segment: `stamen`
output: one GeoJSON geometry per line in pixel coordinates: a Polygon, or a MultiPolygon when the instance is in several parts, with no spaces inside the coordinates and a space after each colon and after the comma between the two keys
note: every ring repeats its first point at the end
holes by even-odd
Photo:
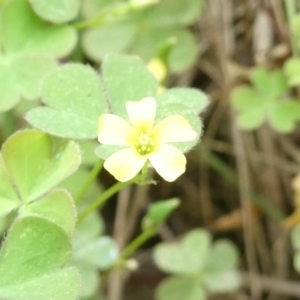
{"type": "Polygon", "coordinates": [[[154,150],[154,142],[152,137],[145,133],[141,133],[138,137],[135,143],[136,149],[140,155],[146,155],[150,153],[154,150]]]}

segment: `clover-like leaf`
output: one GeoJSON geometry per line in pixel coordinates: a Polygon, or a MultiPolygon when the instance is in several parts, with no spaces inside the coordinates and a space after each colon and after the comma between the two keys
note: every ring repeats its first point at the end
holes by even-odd
{"type": "Polygon", "coordinates": [[[286,60],[284,64],[284,68],[283,69],[288,81],[288,84],[293,87],[298,86],[300,85],[300,59],[298,58],[293,57],[286,60]]]}
{"type": "Polygon", "coordinates": [[[269,72],[263,68],[259,67],[254,69],[252,75],[253,89],[249,86],[241,86],[236,88],[231,95],[231,103],[239,112],[237,119],[238,124],[242,129],[249,130],[256,129],[262,125],[266,119],[275,130],[285,133],[291,132],[295,128],[296,124],[300,119],[299,103],[297,101],[285,99],[288,88],[288,82],[286,77],[283,72],[278,70],[273,72],[269,72]]]}
{"type": "Polygon", "coordinates": [[[54,57],[63,57],[69,54],[76,44],[77,37],[76,32],[72,27],[65,25],[57,25],[49,26],[46,21],[41,20],[32,10],[27,0],[12,0],[4,7],[0,21],[0,26],[2,34],[2,45],[3,49],[6,54],[19,54],[33,55],[37,54],[48,55],[54,57]]]}
{"type": "Polygon", "coordinates": [[[241,282],[240,276],[237,271],[239,256],[237,249],[235,245],[229,241],[225,240],[220,240],[215,243],[212,248],[208,256],[205,266],[203,274],[203,278],[205,286],[212,292],[220,292],[231,291],[235,290],[240,286],[241,282]]]}
{"type": "Polygon", "coordinates": [[[209,102],[206,94],[205,94],[199,90],[194,89],[190,88],[181,88],[177,87],[179,88],[174,88],[167,90],[156,97],[158,107],[162,107],[171,105],[176,104],[183,104],[190,109],[196,114],[201,113],[207,106],[209,102]]]}
{"type": "Polygon", "coordinates": [[[158,245],[155,249],[154,254],[154,258],[155,262],[160,269],[166,272],[174,274],[183,275],[192,275],[199,274],[202,270],[205,264],[206,259],[209,252],[210,245],[211,241],[211,237],[206,231],[202,230],[195,230],[188,233],[182,240],[179,244],[162,243],[158,245]]]}
{"type": "Polygon", "coordinates": [[[1,201],[0,207],[4,210],[0,214],[4,214],[13,209],[29,203],[40,198],[52,189],[65,178],[74,172],[77,168],[81,160],[79,148],[76,143],[71,141],[59,145],[54,149],[51,138],[48,134],[35,130],[26,130],[20,131],[11,136],[2,146],[2,156],[0,162],[0,176],[2,179],[0,183],[1,201]]]}
{"type": "Polygon", "coordinates": [[[146,61],[148,61],[159,54],[160,50],[164,47],[164,45],[170,41],[172,41],[172,46],[166,58],[166,62],[171,72],[178,73],[182,72],[192,66],[196,59],[197,55],[197,47],[195,39],[189,31],[181,29],[177,29],[161,28],[159,29],[150,27],[140,31],[136,38],[132,44],[130,51],[133,54],[139,55],[141,57],[146,61]]]}
{"type": "Polygon", "coordinates": [[[160,28],[163,27],[168,27],[185,26],[190,25],[195,22],[199,15],[202,7],[204,3],[203,0],[189,0],[185,1],[177,0],[160,0],[158,4],[145,10],[143,16],[146,24],[151,26],[160,28]]]}
{"type": "Polygon", "coordinates": [[[57,65],[54,59],[50,57],[38,56],[26,56],[0,56],[0,87],[1,91],[0,100],[0,111],[5,111],[10,109],[16,105],[20,100],[22,98],[29,100],[33,100],[39,97],[41,85],[41,81],[47,73],[57,67],[57,65]]]}
{"type": "Polygon", "coordinates": [[[101,237],[103,222],[96,213],[90,215],[79,224],[73,239],[73,255],[70,264],[77,267],[82,277],[82,282],[81,297],[91,297],[96,291],[100,281],[99,274],[99,269],[104,270],[110,267],[116,259],[118,255],[118,251],[115,243],[110,237],[101,237]]]}
{"type": "Polygon", "coordinates": [[[175,277],[171,277],[164,280],[159,285],[156,291],[156,300],[181,300],[183,299],[188,300],[207,300],[206,293],[197,280],[192,278],[175,277]]]}
{"type": "Polygon", "coordinates": [[[155,95],[158,85],[157,81],[141,60],[135,57],[120,55],[110,55],[103,61],[102,68],[102,73],[105,87],[109,95],[113,113],[121,116],[127,118],[125,106],[126,101],[137,101],[149,96],[155,95]]]}
{"type": "MultiPolygon", "coordinates": [[[[83,7],[83,15],[87,18],[96,18],[102,14],[104,23],[94,28],[86,30],[83,34],[82,42],[84,51],[88,57],[97,62],[101,62],[106,54],[119,53],[122,51],[127,51],[134,55],[138,55],[147,62],[154,57],[159,56],[161,50],[164,44],[171,40],[173,45],[166,60],[171,72],[180,73],[191,67],[196,60],[198,51],[197,43],[193,35],[182,27],[192,24],[199,15],[203,4],[203,0],[190,0],[183,2],[180,0],[162,0],[141,11],[129,14],[124,21],[118,14],[114,15],[113,11],[116,6],[117,2],[103,0],[99,1],[89,0],[84,2],[83,7]],[[116,36],[122,36],[122,39],[117,39],[116,36]]],[[[131,6],[135,1],[131,1],[131,6]]]]}
{"type": "Polygon", "coordinates": [[[296,127],[297,122],[300,121],[300,101],[296,101],[291,100],[287,101],[283,101],[275,104],[269,115],[270,122],[273,128],[279,132],[286,133],[293,131],[296,127]]]}
{"type": "Polygon", "coordinates": [[[281,70],[276,70],[272,72],[269,72],[265,69],[261,67],[258,67],[253,70],[251,78],[252,78],[252,82],[257,91],[263,95],[264,96],[270,98],[276,98],[282,96],[288,89],[287,80],[284,74],[281,70]]]}
{"type": "Polygon", "coordinates": [[[70,238],[72,237],[74,232],[76,220],[76,212],[72,197],[70,195],[66,190],[60,189],[56,189],[38,201],[31,203],[24,208],[20,213],[20,217],[29,216],[39,216],[49,220],[61,226],[66,232],[70,238]]]}
{"type": "Polygon", "coordinates": [[[101,62],[105,56],[110,54],[123,52],[128,49],[133,39],[136,32],[136,25],[131,22],[124,21],[115,23],[102,25],[102,26],[89,29],[84,32],[82,38],[82,46],[85,53],[89,58],[97,62],[101,62]]]}
{"type": "Polygon", "coordinates": [[[45,79],[41,94],[44,102],[50,107],[38,107],[33,109],[26,114],[26,119],[30,124],[51,134],[58,136],[76,139],[94,139],[97,135],[97,121],[99,116],[108,111],[107,103],[100,80],[99,75],[90,67],[79,64],[72,63],[55,70],[45,79]]]}
{"type": "Polygon", "coordinates": [[[0,271],[2,275],[0,279],[0,299],[29,300],[46,300],[51,299],[58,300],[60,299],[73,300],[77,298],[79,291],[79,279],[78,272],[73,268],[63,268],[69,259],[71,254],[71,247],[68,236],[62,228],[52,222],[42,218],[36,217],[26,217],[17,220],[12,226],[4,243],[0,252],[0,271]]]}
{"type": "Polygon", "coordinates": [[[29,2],[32,6],[33,9],[36,13],[40,17],[45,20],[54,23],[64,23],[73,20],[77,15],[79,11],[80,5],[80,0],[54,0],[50,1],[46,0],[29,0],[29,2]]]}

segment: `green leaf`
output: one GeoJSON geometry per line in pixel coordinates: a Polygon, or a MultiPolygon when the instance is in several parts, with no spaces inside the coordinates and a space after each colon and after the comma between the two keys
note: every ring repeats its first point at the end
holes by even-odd
{"type": "Polygon", "coordinates": [[[288,84],[293,87],[300,85],[300,59],[298,58],[293,58],[295,57],[291,58],[290,58],[285,61],[283,69],[288,81],[288,84]]]}
{"type": "Polygon", "coordinates": [[[245,111],[254,110],[258,107],[264,106],[266,102],[264,98],[257,94],[257,92],[253,89],[248,86],[242,86],[235,88],[231,95],[231,99],[230,99],[232,106],[236,109],[240,111],[245,111]]]}
{"type": "Polygon", "coordinates": [[[166,29],[162,28],[158,29],[149,27],[151,28],[142,29],[139,34],[134,41],[130,52],[137,55],[141,57],[146,61],[150,60],[154,57],[158,56],[160,51],[168,41],[174,41],[169,54],[167,57],[166,62],[168,66],[172,72],[179,73],[184,71],[193,65],[196,59],[197,55],[197,46],[194,38],[192,34],[186,30],[170,29],[166,29]]]}
{"type": "Polygon", "coordinates": [[[120,22],[116,23],[108,24],[102,26],[86,30],[83,34],[82,39],[82,46],[85,53],[89,58],[97,62],[101,62],[106,55],[116,53],[124,52],[128,48],[132,41],[136,31],[136,27],[134,24],[127,22],[120,22]]]}
{"type": "Polygon", "coordinates": [[[197,42],[193,34],[186,30],[180,30],[175,35],[176,43],[170,52],[168,59],[168,65],[172,73],[181,73],[192,67],[196,62],[198,54],[198,49],[197,42]]]}
{"type": "Polygon", "coordinates": [[[8,176],[3,160],[2,154],[0,154],[0,214],[1,218],[2,216],[7,214],[15,208],[21,205],[21,202],[17,195],[13,185],[8,176]]]}
{"type": "Polygon", "coordinates": [[[75,266],[79,269],[82,279],[81,297],[88,297],[94,295],[98,288],[100,279],[99,276],[99,268],[105,269],[113,263],[117,257],[118,252],[115,244],[113,240],[107,237],[99,237],[103,232],[103,222],[97,213],[93,213],[83,220],[78,226],[73,239],[73,255],[70,264],[75,266]]]}
{"type": "Polygon", "coordinates": [[[126,112],[125,103],[128,101],[138,101],[146,97],[155,95],[158,87],[158,84],[154,77],[139,58],[122,55],[110,55],[103,61],[102,68],[102,72],[104,80],[104,84],[110,98],[112,110],[112,112],[125,118],[128,118],[126,112]]]}
{"type": "Polygon", "coordinates": [[[51,138],[48,134],[35,130],[26,130],[20,131],[11,136],[2,146],[2,154],[6,169],[11,179],[18,190],[18,193],[24,203],[30,202],[42,196],[77,169],[81,161],[81,159],[78,145],[72,141],[63,143],[54,150],[51,138]]]}
{"type": "Polygon", "coordinates": [[[183,300],[181,299],[188,300],[207,300],[206,294],[204,290],[196,279],[191,278],[177,277],[170,277],[162,282],[158,287],[155,294],[157,300],[183,300]]]}
{"type": "Polygon", "coordinates": [[[107,10],[107,8],[116,4],[120,3],[119,0],[84,0],[82,3],[82,14],[85,19],[90,19],[100,15],[100,13],[106,10],[107,10]]]}
{"type": "Polygon", "coordinates": [[[266,105],[262,106],[260,106],[247,111],[242,112],[238,115],[237,122],[240,127],[241,128],[245,130],[251,130],[259,128],[264,122],[266,113],[265,110],[266,105]]]}
{"type": "Polygon", "coordinates": [[[298,101],[283,101],[275,104],[274,105],[270,111],[268,115],[268,117],[272,127],[277,131],[283,133],[287,133],[291,132],[295,129],[297,124],[300,120],[300,102],[298,101]]]}
{"type": "Polygon", "coordinates": [[[110,156],[120,150],[125,148],[122,146],[118,146],[104,145],[100,144],[95,150],[95,153],[98,157],[103,159],[104,160],[105,160],[110,156]]]}
{"type": "Polygon", "coordinates": [[[183,88],[177,87],[179,88],[174,88],[167,90],[155,97],[157,101],[157,106],[159,107],[166,106],[174,104],[183,104],[187,107],[191,109],[195,114],[199,114],[201,112],[207,107],[208,103],[208,99],[206,94],[199,90],[190,88],[183,88]]]}
{"type": "Polygon", "coordinates": [[[15,73],[16,86],[18,86],[21,96],[26,99],[33,100],[38,98],[40,94],[41,81],[45,75],[57,67],[57,64],[55,60],[51,58],[42,56],[21,56],[13,58],[11,67],[15,73]]]}
{"type": "Polygon", "coordinates": [[[70,238],[72,237],[74,232],[76,220],[76,212],[72,197],[70,195],[66,190],[60,189],[56,189],[49,194],[38,201],[36,201],[26,206],[21,212],[20,217],[29,216],[37,216],[42,217],[49,220],[63,228],[70,238]]]}
{"type": "Polygon", "coordinates": [[[177,198],[172,198],[172,199],[161,201],[156,202],[151,204],[147,211],[146,215],[144,217],[142,222],[142,226],[143,230],[145,230],[153,228],[158,228],[168,217],[180,204],[180,200],[177,198]]]}
{"type": "Polygon", "coordinates": [[[162,270],[173,274],[184,275],[193,275],[200,274],[205,264],[207,257],[209,253],[209,249],[211,241],[211,237],[207,231],[201,230],[193,230],[187,234],[179,244],[162,243],[155,247],[154,254],[154,260],[157,266],[162,270]]]}
{"type": "Polygon", "coordinates": [[[81,262],[85,262],[85,264],[98,268],[102,270],[105,270],[112,266],[112,265],[116,260],[118,256],[118,250],[114,241],[114,240],[107,236],[103,236],[103,237],[93,240],[88,243],[84,244],[79,248],[74,248],[73,260],[80,260],[81,262]]]}
{"type": "Polygon", "coordinates": [[[95,240],[104,233],[104,222],[96,212],[95,212],[93,213],[92,213],[81,222],[79,223],[77,227],[72,241],[73,247],[73,249],[79,249],[83,246],[95,240]]]}
{"type": "Polygon", "coordinates": [[[98,270],[97,270],[93,267],[84,263],[85,262],[76,261],[72,260],[71,264],[78,269],[80,276],[81,280],[80,293],[80,299],[84,299],[88,298],[96,294],[99,288],[101,281],[98,270]]]}
{"type": "Polygon", "coordinates": [[[64,25],[56,25],[50,26],[44,21],[38,18],[31,8],[27,0],[12,0],[4,7],[1,20],[0,18],[0,27],[2,30],[2,44],[4,52],[14,54],[27,54],[31,55],[38,54],[48,55],[59,58],[64,57],[70,53],[75,46],[77,38],[76,31],[71,27],[64,25]]]}
{"type": "Polygon", "coordinates": [[[268,96],[271,91],[272,87],[270,80],[270,75],[268,71],[262,67],[257,67],[255,68],[254,68],[251,75],[251,79],[255,89],[264,95],[268,96]]]}
{"type": "Polygon", "coordinates": [[[269,72],[265,69],[261,67],[257,67],[253,70],[252,75],[252,81],[254,85],[254,86],[257,90],[259,92],[266,97],[272,99],[272,98],[276,98],[282,96],[286,91],[287,93],[288,87],[287,80],[284,74],[281,70],[276,70],[272,72],[269,72]]]}
{"type": "Polygon", "coordinates": [[[40,93],[41,83],[46,74],[57,66],[55,60],[49,57],[39,56],[0,56],[0,87],[1,91],[0,102],[0,111],[5,111],[15,106],[20,100],[22,98],[29,100],[33,100],[38,98],[40,93]]]}
{"type": "Polygon", "coordinates": [[[241,278],[237,271],[239,256],[238,251],[236,247],[232,242],[225,240],[220,240],[214,244],[208,256],[203,273],[203,279],[205,284],[210,291],[215,292],[219,292],[234,291],[240,286],[241,282],[241,278]]]}
{"type": "Polygon", "coordinates": [[[236,290],[240,287],[241,283],[241,277],[239,273],[235,270],[225,270],[227,271],[222,271],[210,273],[206,273],[203,279],[206,287],[209,291],[214,293],[227,292],[232,292],[236,290]]]}
{"type": "Polygon", "coordinates": [[[72,63],[55,70],[45,80],[41,94],[44,102],[50,107],[38,107],[30,111],[26,115],[26,120],[35,127],[43,130],[53,135],[75,139],[94,139],[97,135],[97,121],[99,116],[107,111],[107,103],[101,85],[99,76],[92,68],[79,64],[72,63]]]}
{"type": "Polygon", "coordinates": [[[60,299],[68,300],[72,300],[77,299],[79,292],[80,284],[80,280],[78,272],[75,268],[65,268],[41,277],[37,278],[33,281],[25,282],[14,286],[0,287],[0,295],[2,299],[25,300],[62,300],[60,299]]]}
{"type": "Polygon", "coordinates": [[[64,23],[73,20],[77,15],[79,11],[80,5],[80,0],[50,0],[52,1],[44,0],[28,0],[37,15],[43,19],[50,22],[55,23],[64,23]]]}
{"type": "Polygon", "coordinates": [[[3,56],[0,56],[0,88],[1,92],[0,99],[0,111],[6,111],[10,109],[16,105],[19,101],[20,100],[19,93],[18,89],[16,89],[16,85],[15,74],[12,69],[11,67],[11,63],[8,59],[7,61],[3,56]]]}
{"type": "MultiPolygon", "coordinates": [[[[28,298],[21,298],[22,293],[27,294],[26,288],[30,288],[36,279],[38,280],[63,267],[68,260],[71,254],[71,246],[67,235],[61,227],[45,219],[37,217],[27,217],[18,220],[13,224],[1,249],[0,256],[0,270],[1,274],[0,283],[0,298],[6,297],[10,298],[10,293],[14,294],[14,290],[19,290],[20,294],[18,299],[30,299],[28,298]],[[23,286],[25,290],[21,291],[23,286]]],[[[78,277],[73,277],[72,287],[78,290],[78,277]]],[[[40,290],[44,287],[37,284],[36,288],[40,290]]],[[[52,294],[55,290],[55,286],[53,286],[52,294]]],[[[52,295],[48,295],[49,300],[52,295]]]]}
{"type": "Polygon", "coordinates": [[[163,27],[167,27],[186,26],[190,25],[195,22],[198,17],[199,17],[200,11],[204,4],[202,0],[188,0],[184,1],[180,0],[161,0],[158,4],[152,7],[145,11],[144,18],[144,22],[148,25],[159,28],[163,27]]]}

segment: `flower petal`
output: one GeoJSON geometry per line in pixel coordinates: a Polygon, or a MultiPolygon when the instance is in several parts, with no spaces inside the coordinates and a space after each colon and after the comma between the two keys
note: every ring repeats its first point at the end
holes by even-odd
{"type": "Polygon", "coordinates": [[[182,142],[191,141],[197,138],[197,134],[192,128],[187,119],[179,115],[173,115],[168,117],[157,123],[153,129],[153,134],[156,138],[159,144],[165,143],[176,142],[182,142]]]}
{"type": "Polygon", "coordinates": [[[130,141],[135,134],[133,127],[127,122],[123,119],[115,115],[111,114],[104,114],[99,117],[98,124],[98,139],[100,143],[110,145],[115,145],[128,146],[130,145],[130,141]]]}
{"type": "Polygon", "coordinates": [[[139,172],[141,170],[147,159],[145,156],[138,155],[134,150],[130,148],[126,148],[119,151],[110,156],[104,163],[104,168],[110,173],[119,181],[124,182],[129,180],[135,177],[139,172]]]}
{"type": "Polygon", "coordinates": [[[143,98],[142,100],[133,102],[134,101],[129,101],[126,103],[126,107],[129,118],[133,126],[136,130],[146,132],[152,129],[154,122],[156,111],[156,103],[155,99],[151,97],[146,97],[148,98],[143,98]]]}
{"type": "Polygon", "coordinates": [[[149,155],[148,157],[153,166],[161,177],[162,177],[167,181],[171,182],[178,178],[179,176],[185,172],[186,160],[185,156],[176,148],[170,145],[160,145],[157,151],[149,155]]]}

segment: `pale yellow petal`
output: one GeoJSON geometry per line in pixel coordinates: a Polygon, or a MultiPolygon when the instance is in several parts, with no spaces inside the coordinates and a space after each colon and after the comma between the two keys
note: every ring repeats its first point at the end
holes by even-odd
{"type": "Polygon", "coordinates": [[[128,146],[130,145],[130,141],[135,134],[133,127],[127,122],[123,119],[115,115],[111,114],[104,114],[99,117],[98,124],[98,139],[100,143],[110,145],[115,145],[128,146]]]}
{"type": "Polygon", "coordinates": [[[151,97],[147,97],[139,101],[129,101],[126,103],[126,107],[129,118],[133,126],[139,131],[147,132],[148,131],[153,127],[156,111],[156,103],[155,99],[151,97]]]}
{"type": "Polygon", "coordinates": [[[187,119],[179,115],[173,115],[164,119],[155,125],[153,129],[153,135],[156,139],[158,143],[163,144],[161,143],[180,142],[184,142],[191,141],[197,138],[197,134],[192,128],[187,119]]]}
{"type": "Polygon", "coordinates": [[[157,173],[167,181],[171,182],[175,180],[182,174],[185,172],[186,160],[185,156],[176,148],[170,145],[160,145],[157,151],[149,155],[148,157],[154,168],[156,169],[157,173]]]}
{"type": "Polygon", "coordinates": [[[137,175],[144,165],[147,159],[145,156],[141,156],[137,154],[134,150],[130,148],[126,148],[115,153],[108,158],[104,163],[104,168],[110,173],[119,181],[124,182],[132,179],[137,175]]]}

